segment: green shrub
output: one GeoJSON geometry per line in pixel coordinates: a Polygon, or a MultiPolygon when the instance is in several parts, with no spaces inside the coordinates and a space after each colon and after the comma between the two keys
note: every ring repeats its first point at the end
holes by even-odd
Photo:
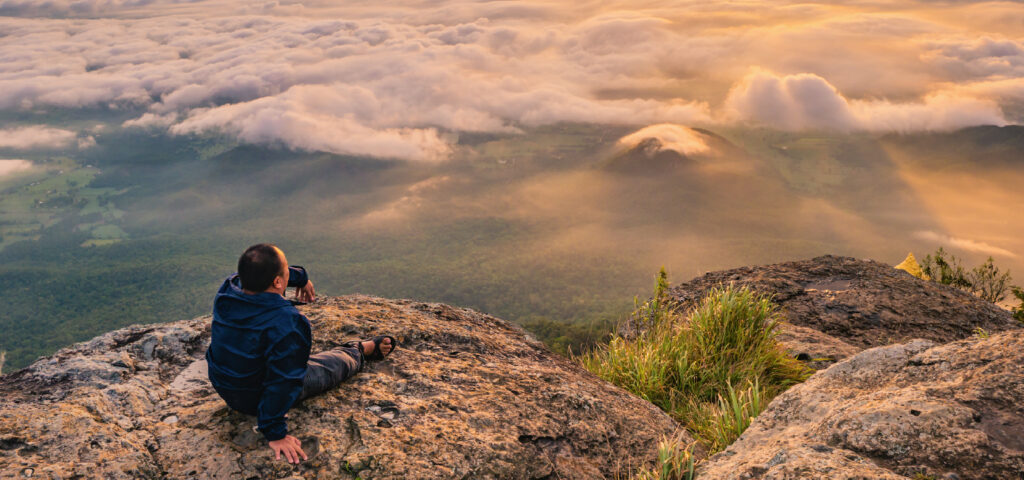
{"type": "Polygon", "coordinates": [[[654,292],[651,299],[641,304],[638,297],[634,297],[634,309],[629,318],[629,325],[633,327],[633,333],[636,335],[666,321],[667,317],[679,314],[676,307],[668,294],[669,285],[665,268],[661,267],[655,281],[654,292]]]}
{"type": "Polygon", "coordinates": [[[574,352],[588,351],[596,345],[607,342],[614,327],[614,320],[597,317],[590,322],[579,322],[569,323],[538,316],[522,320],[520,325],[533,334],[553,351],[564,356],[569,356],[574,352]]]}
{"type": "Polygon", "coordinates": [[[1010,289],[1009,283],[1011,279],[1009,271],[1004,272],[1000,272],[999,268],[994,266],[992,257],[989,257],[986,262],[972,270],[968,275],[968,280],[971,284],[970,291],[989,302],[996,303],[1003,300],[1010,289]]]}
{"type": "Polygon", "coordinates": [[[1024,324],[1024,289],[1018,286],[1011,287],[1012,293],[1021,303],[1017,306],[1012,309],[1013,317],[1020,323],[1024,324]]]}
{"type": "MultiPolygon", "coordinates": [[[[809,370],[787,354],[775,340],[779,313],[768,297],[732,285],[713,289],[701,303],[684,317],[666,297],[659,297],[657,286],[654,298],[638,308],[634,316],[650,320],[647,328],[628,338],[614,334],[609,343],[577,358],[587,369],[599,376],[657,405],[683,424],[693,436],[713,453],[725,448],[775,395],[806,378],[809,370]],[[735,392],[733,385],[747,386],[740,392],[735,392]]],[[[663,273],[659,273],[659,286],[663,283],[663,273]]]]}
{"type": "Polygon", "coordinates": [[[946,252],[941,246],[933,255],[927,255],[922,265],[923,277],[942,284],[949,285],[974,294],[987,301],[994,303],[1002,301],[1011,290],[1010,282],[1011,276],[1009,271],[1004,272],[994,265],[993,257],[989,257],[984,263],[969,271],[965,270],[958,258],[946,252]]]}
{"type": "Polygon", "coordinates": [[[972,286],[968,279],[966,270],[962,266],[959,259],[951,254],[947,254],[943,247],[939,247],[933,256],[928,254],[921,265],[924,274],[933,281],[944,284],[967,290],[972,286]]]}

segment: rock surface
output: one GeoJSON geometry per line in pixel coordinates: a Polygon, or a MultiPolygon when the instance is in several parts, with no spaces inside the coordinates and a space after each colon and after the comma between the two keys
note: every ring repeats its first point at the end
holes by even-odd
{"type": "Polygon", "coordinates": [[[316,352],[347,340],[388,333],[398,337],[400,346],[386,361],[372,363],[341,387],[293,408],[289,414],[290,432],[301,439],[309,460],[297,466],[274,460],[262,437],[253,430],[256,418],[230,411],[208,383],[202,358],[209,341],[209,318],[121,329],[65,349],[22,370],[0,378],[0,477],[63,478],[285,478],[440,479],[444,478],[561,479],[625,478],[640,466],[653,466],[660,437],[680,434],[676,423],[656,407],[600,380],[569,361],[554,354],[513,324],[472,311],[442,305],[351,296],[321,299],[303,309],[313,325],[316,352]]]}
{"type": "Polygon", "coordinates": [[[1024,330],[1016,329],[984,338],[976,337],[942,345],[924,340],[866,350],[821,372],[777,397],[733,445],[709,459],[700,470],[701,478],[720,479],[858,478],[1011,479],[1024,478],[1024,330]]]}
{"type": "Polygon", "coordinates": [[[978,327],[990,333],[1021,327],[1009,312],[970,294],[944,285],[918,279],[903,271],[882,263],[845,257],[823,256],[808,260],[742,268],[709,273],[672,288],[670,294],[686,310],[694,306],[716,285],[732,283],[774,295],[773,300],[781,306],[786,320],[790,324],[817,330],[846,344],[862,349],[921,338],[943,343],[970,337],[978,327]]]}
{"type": "Polygon", "coordinates": [[[790,355],[802,361],[815,370],[823,369],[836,362],[849,357],[863,350],[812,328],[799,326],[780,321],[777,331],[776,340],[785,347],[790,355]]]}

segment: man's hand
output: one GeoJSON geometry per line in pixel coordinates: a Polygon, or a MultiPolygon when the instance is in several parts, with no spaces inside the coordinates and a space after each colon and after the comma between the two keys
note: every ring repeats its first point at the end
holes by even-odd
{"type": "Polygon", "coordinates": [[[295,294],[297,299],[301,302],[307,303],[312,301],[315,297],[315,293],[314,286],[312,280],[308,280],[304,287],[296,287],[296,291],[295,294]]]}
{"type": "Polygon", "coordinates": [[[300,447],[300,442],[297,438],[287,434],[284,438],[269,442],[269,446],[276,454],[275,460],[280,460],[282,451],[285,454],[286,460],[290,463],[298,464],[300,455],[303,460],[308,460],[307,456],[300,447]]]}

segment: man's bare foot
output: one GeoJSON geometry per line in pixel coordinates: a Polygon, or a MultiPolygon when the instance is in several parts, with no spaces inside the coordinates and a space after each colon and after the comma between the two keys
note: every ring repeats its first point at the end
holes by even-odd
{"type": "MultiPolygon", "coordinates": [[[[367,340],[360,343],[364,357],[368,358],[377,356],[374,355],[376,347],[374,340],[367,340]]],[[[381,341],[379,348],[380,349],[380,353],[379,357],[382,358],[392,352],[393,346],[389,337],[384,337],[381,341]]]]}

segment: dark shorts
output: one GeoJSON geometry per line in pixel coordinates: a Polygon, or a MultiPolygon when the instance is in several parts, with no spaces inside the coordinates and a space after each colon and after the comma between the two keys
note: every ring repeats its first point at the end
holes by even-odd
{"type": "Polygon", "coordinates": [[[349,342],[340,346],[324,352],[310,355],[299,401],[315,396],[335,387],[361,370],[364,361],[362,351],[358,342],[349,342]]]}

